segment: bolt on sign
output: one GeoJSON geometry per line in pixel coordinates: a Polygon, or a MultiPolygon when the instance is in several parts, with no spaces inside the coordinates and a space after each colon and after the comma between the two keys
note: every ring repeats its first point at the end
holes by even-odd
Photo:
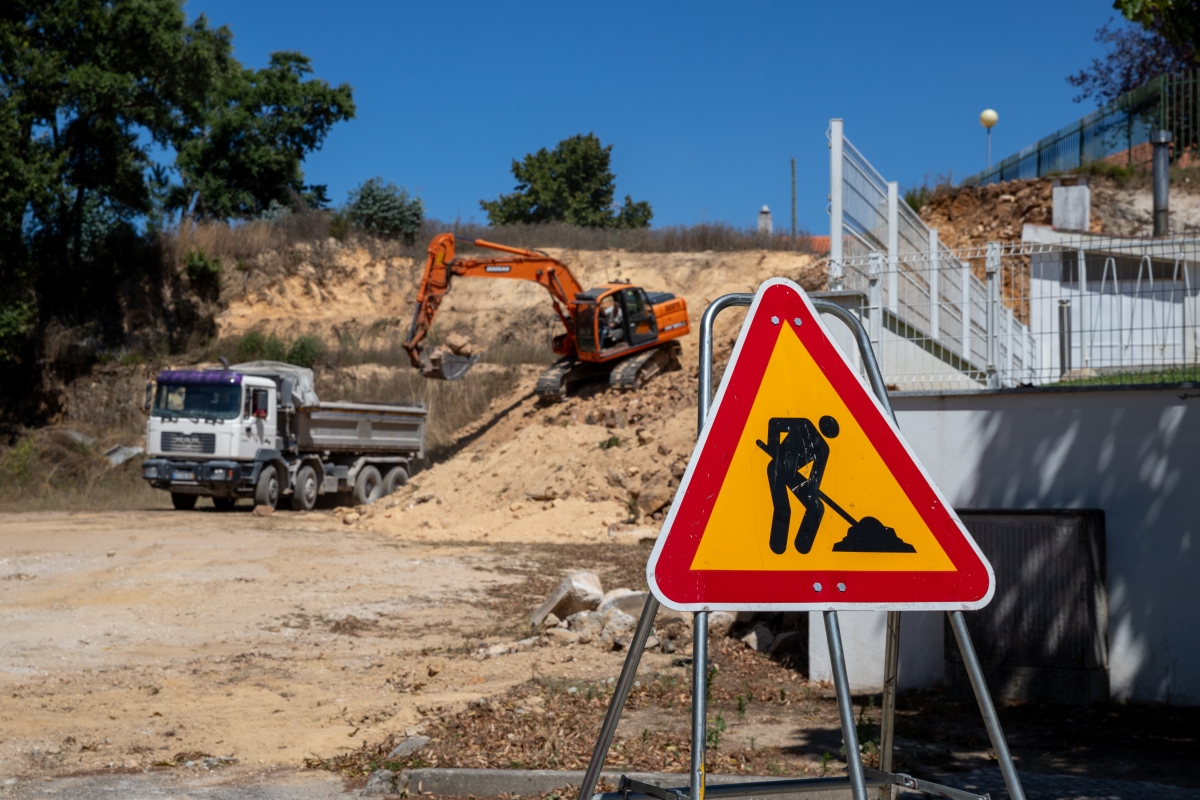
{"type": "Polygon", "coordinates": [[[973,609],[987,605],[995,590],[991,566],[905,442],[898,428],[837,344],[798,284],[775,278],[760,287],[736,343],[688,467],[647,566],[648,585],[663,604],[676,610],[973,609]]]}

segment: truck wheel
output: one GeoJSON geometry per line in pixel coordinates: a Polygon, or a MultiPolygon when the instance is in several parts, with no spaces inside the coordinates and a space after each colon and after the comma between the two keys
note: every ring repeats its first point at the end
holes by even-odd
{"type": "Polygon", "coordinates": [[[276,469],[272,464],[262,468],[255,490],[255,505],[265,505],[275,509],[279,496],[279,482],[276,469]]]}
{"type": "Polygon", "coordinates": [[[213,504],[218,511],[229,511],[233,510],[238,500],[234,497],[213,497],[213,504]]]}
{"type": "Polygon", "coordinates": [[[366,466],[359,473],[355,483],[354,496],[356,503],[363,505],[369,505],[381,496],[383,482],[379,470],[373,466],[366,466]]]}
{"type": "Polygon", "coordinates": [[[382,494],[385,496],[393,493],[399,488],[407,484],[409,476],[406,470],[402,467],[397,466],[390,470],[384,478],[382,494]]]}
{"type": "Polygon", "coordinates": [[[179,493],[171,493],[172,504],[176,510],[192,510],[196,506],[198,495],[179,493]]]}
{"type": "Polygon", "coordinates": [[[311,511],[315,505],[318,494],[318,484],[315,470],[310,466],[302,466],[298,473],[295,486],[291,501],[292,509],[298,511],[311,511]]]}

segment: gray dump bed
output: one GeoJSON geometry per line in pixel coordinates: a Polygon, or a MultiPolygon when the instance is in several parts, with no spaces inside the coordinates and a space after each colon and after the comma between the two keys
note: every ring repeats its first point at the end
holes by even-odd
{"type": "Polygon", "coordinates": [[[295,419],[298,444],[302,450],[386,454],[410,454],[418,458],[424,457],[424,431],[426,412],[424,405],[386,404],[367,404],[344,402],[336,402],[298,409],[295,419]]]}

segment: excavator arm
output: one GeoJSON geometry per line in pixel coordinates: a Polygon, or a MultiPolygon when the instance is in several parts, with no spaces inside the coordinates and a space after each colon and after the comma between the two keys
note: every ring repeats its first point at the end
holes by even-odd
{"type": "Polygon", "coordinates": [[[557,349],[571,353],[575,351],[574,328],[571,312],[576,294],[583,292],[582,287],[564,264],[540,252],[506,246],[481,240],[464,240],[478,247],[511,254],[512,257],[461,259],[456,257],[456,239],[453,233],[443,233],[435,237],[429,245],[426,264],[408,337],[404,345],[412,363],[426,376],[454,380],[466,373],[476,359],[444,354],[435,364],[423,346],[438,310],[455,276],[527,280],[541,284],[549,291],[555,311],[566,330],[565,337],[557,349]]]}

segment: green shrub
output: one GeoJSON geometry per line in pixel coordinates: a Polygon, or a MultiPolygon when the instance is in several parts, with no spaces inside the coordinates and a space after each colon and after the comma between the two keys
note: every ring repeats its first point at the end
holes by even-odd
{"type": "Polygon", "coordinates": [[[240,338],[234,347],[234,354],[237,362],[245,362],[259,360],[280,361],[311,368],[325,351],[324,342],[317,336],[303,336],[291,341],[283,339],[275,334],[265,335],[259,331],[249,331],[240,338]]]}
{"type": "Polygon", "coordinates": [[[243,335],[237,343],[235,347],[235,361],[242,362],[257,360],[262,351],[266,338],[260,331],[250,331],[243,335]]]}
{"type": "Polygon", "coordinates": [[[318,337],[309,335],[300,337],[293,342],[288,350],[285,361],[294,365],[311,368],[324,353],[326,344],[318,337]]]}
{"type": "Polygon", "coordinates": [[[184,259],[185,270],[192,285],[197,291],[203,294],[213,294],[220,288],[221,262],[219,257],[210,257],[202,251],[197,249],[190,252],[184,259]]]}
{"type": "MultiPolygon", "coordinates": [[[[382,178],[376,177],[365,182],[351,192],[346,211],[351,223],[357,228],[380,237],[398,239],[407,244],[412,244],[420,233],[425,207],[419,198],[411,198],[405,189],[397,186],[393,183],[384,184],[382,178]]],[[[334,224],[331,219],[331,235],[334,224]]]]}

